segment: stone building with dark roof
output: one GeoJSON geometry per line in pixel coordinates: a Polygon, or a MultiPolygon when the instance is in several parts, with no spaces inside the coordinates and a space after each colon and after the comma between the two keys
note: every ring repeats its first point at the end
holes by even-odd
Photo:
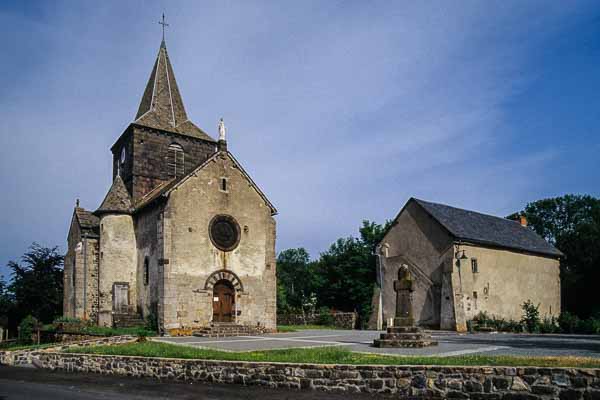
{"type": "Polygon", "coordinates": [[[80,208],[78,202],[73,214],[68,239],[68,250],[65,258],[64,315],[87,319],[104,326],[120,325],[157,317],[160,331],[191,330],[222,324],[274,329],[276,316],[275,221],[276,209],[227,148],[224,123],[219,122],[219,140],[215,140],[189,120],[163,39],[136,116],[112,146],[113,162],[112,185],[98,208],[93,212],[80,208]]]}
{"type": "Polygon", "coordinates": [[[372,301],[375,309],[370,322],[371,327],[386,325],[394,315],[395,310],[393,282],[401,265],[407,265],[415,278],[414,303],[415,320],[422,326],[461,331],[466,330],[466,322],[481,312],[505,319],[521,320],[522,314],[522,304],[529,299],[538,306],[542,316],[558,316],[560,312],[560,290],[559,259],[563,254],[528,227],[525,220],[519,222],[436,203],[411,198],[398,214],[378,246],[378,284],[372,301]]]}

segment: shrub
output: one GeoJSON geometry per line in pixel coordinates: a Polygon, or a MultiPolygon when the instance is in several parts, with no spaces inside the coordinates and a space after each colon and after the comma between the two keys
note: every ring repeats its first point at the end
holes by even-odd
{"type": "Polygon", "coordinates": [[[502,318],[494,316],[490,316],[485,312],[483,311],[474,317],[472,321],[467,321],[467,324],[469,331],[477,330],[476,327],[486,327],[491,328],[497,331],[504,332],[512,332],[519,333],[523,332],[523,326],[521,322],[512,320],[506,320],[502,318]]]}
{"type": "Polygon", "coordinates": [[[472,319],[480,326],[488,326],[492,327],[492,325],[493,319],[489,317],[487,313],[485,311],[481,311],[472,319]]]}
{"type": "Polygon", "coordinates": [[[54,319],[53,323],[55,330],[65,332],[79,332],[90,326],[92,323],[91,321],[78,318],[62,316],[54,319]]]}
{"type": "Polygon", "coordinates": [[[558,323],[560,327],[561,332],[566,333],[576,333],[579,323],[579,318],[575,315],[567,311],[561,313],[558,319],[558,323]]]}
{"type": "Polygon", "coordinates": [[[542,333],[559,333],[560,331],[560,327],[558,323],[556,318],[552,317],[545,317],[541,322],[539,325],[539,332],[542,333]]]}
{"type": "Polygon", "coordinates": [[[518,333],[522,333],[524,329],[523,323],[520,321],[510,320],[506,322],[506,331],[509,332],[518,333]]]}
{"type": "Polygon", "coordinates": [[[474,333],[474,327],[476,324],[475,320],[474,319],[472,320],[467,320],[466,323],[468,332],[474,333]]]}
{"type": "Polygon", "coordinates": [[[19,325],[18,334],[18,342],[21,344],[31,344],[33,341],[33,335],[36,330],[41,326],[38,321],[34,316],[29,315],[23,319],[19,325]]]}
{"type": "Polygon", "coordinates": [[[577,324],[576,329],[576,333],[585,334],[596,334],[600,333],[600,319],[595,318],[591,317],[587,319],[580,319],[577,324]]]}
{"type": "Polygon", "coordinates": [[[65,323],[81,323],[84,321],[79,318],[69,317],[65,316],[62,316],[55,318],[53,322],[54,324],[65,323]]]}
{"type": "Polygon", "coordinates": [[[329,308],[325,307],[320,307],[317,320],[317,324],[320,325],[330,326],[334,324],[334,319],[329,308]]]}
{"type": "Polygon", "coordinates": [[[539,304],[537,306],[533,304],[529,299],[526,302],[522,304],[523,316],[521,322],[525,327],[527,331],[531,333],[538,332],[539,330],[540,321],[539,304]]]}
{"type": "Polygon", "coordinates": [[[137,342],[147,342],[148,332],[145,328],[141,328],[136,331],[137,338],[137,342]]]}

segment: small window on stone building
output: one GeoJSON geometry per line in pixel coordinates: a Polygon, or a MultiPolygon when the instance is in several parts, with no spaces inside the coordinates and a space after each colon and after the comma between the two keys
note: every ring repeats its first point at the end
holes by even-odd
{"type": "Polygon", "coordinates": [[[471,260],[472,272],[474,273],[478,273],[478,264],[477,259],[473,258],[471,260]]]}
{"type": "Polygon", "coordinates": [[[143,278],[144,285],[148,285],[149,281],[149,261],[148,257],[145,257],[144,261],[143,278]]]}
{"type": "Polygon", "coordinates": [[[174,143],[170,145],[169,144],[168,153],[167,168],[169,177],[173,178],[179,177],[185,175],[184,160],[184,149],[178,144],[174,143]]]}
{"type": "Polygon", "coordinates": [[[71,283],[73,288],[75,287],[76,277],[76,259],[74,259],[73,264],[71,279],[72,281],[71,283]]]}
{"type": "Polygon", "coordinates": [[[225,178],[221,178],[221,185],[220,189],[225,192],[227,192],[227,179],[225,178]]]}

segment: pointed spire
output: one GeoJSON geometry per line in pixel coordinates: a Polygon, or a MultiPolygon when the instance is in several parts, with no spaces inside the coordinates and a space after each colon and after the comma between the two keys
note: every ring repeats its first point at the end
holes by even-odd
{"type": "Polygon", "coordinates": [[[99,208],[93,213],[97,215],[112,213],[123,214],[127,214],[131,212],[132,208],[131,198],[120,175],[117,175],[114,180],[112,185],[99,208]]]}
{"type": "Polygon", "coordinates": [[[134,123],[145,126],[192,136],[214,142],[214,140],[190,121],[189,121],[170,61],[164,39],[163,39],[149,79],[144,92],[134,123]]]}

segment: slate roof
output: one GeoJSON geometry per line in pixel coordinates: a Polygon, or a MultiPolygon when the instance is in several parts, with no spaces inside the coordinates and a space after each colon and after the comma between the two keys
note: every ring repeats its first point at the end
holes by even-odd
{"type": "Polygon", "coordinates": [[[503,218],[440,204],[412,198],[421,207],[457,239],[478,244],[495,246],[557,257],[562,256],[561,252],[536,233],[533,229],[523,226],[518,222],[503,218]]]}
{"type": "Polygon", "coordinates": [[[145,126],[178,133],[214,142],[215,140],[191,122],[188,118],[167,51],[164,40],[161,45],[148,82],[145,89],[134,123],[145,126]]]}
{"type": "Polygon", "coordinates": [[[99,208],[93,213],[96,215],[107,213],[131,213],[132,209],[132,204],[130,196],[120,175],[117,175],[112,185],[99,208]]]}
{"type": "Polygon", "coordinates": [[[99,226],[99,218],[90,211],[84,209],[80,207],[75,207],[75,215],[82,231],[94,236],[97,235],[97,231],[99,226]]]}

